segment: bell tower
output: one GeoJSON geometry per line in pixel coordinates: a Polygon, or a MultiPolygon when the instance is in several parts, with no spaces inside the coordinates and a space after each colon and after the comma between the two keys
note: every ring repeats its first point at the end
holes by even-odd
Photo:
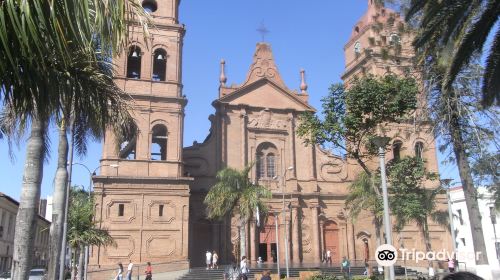
{"type": "Polygon", "coordinates": [[[93,177],[96,206],[96,217],[102,228],[106,228],[114,238],[116,246],[94,247],[90,260],[91,270],[114,266],[119,262],[127,264],[130,259],[136,264],[148,262],[165,263],[176,262],[176,268],[187,266],[188,233],[189,187],[191,179],[183,176],[182,150],[183,140],[184,109],[188,101],[182,92],[182,51],[185,28],[178,21],[180,0],[143,0],[142,7],[151,15],[154,26],[150,27],[150,35],[145,40],[141,28],[131,23],[129,27],[130,43],[123,53],[112,59],[115,66],[115,83],[131,97],[129,104],[133,122],[128,125],[129,129],[126,135],[117,136],[110,131],[106,132],[100,164],[100,174],[93,177]]]}

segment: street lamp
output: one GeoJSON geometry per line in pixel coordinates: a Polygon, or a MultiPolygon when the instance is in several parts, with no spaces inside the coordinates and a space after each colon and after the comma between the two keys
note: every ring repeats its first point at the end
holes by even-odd
{"type": "MultiPolygon", "coordinates": [[[[63,230],[61,251],[59,272],[60,270],[60,280],[64,275],[64,271],[66,255],[66,247],[67,223],[69,204],[69,191],[71,180],[67,185],[67,189],[66,202],[63,230]]],[[[84,163],[74,162],[69,164],[71,168],[74,165],[78,165],[84,167],[88,171],[90,179],[89,180],[89,184],[88,188],[89,196],[90,197],[92,186],[92,176],[95,176],[98,169],[105,166],[109,166],[114,168],[118,168],[118,164],[104,164],[97,166],[92,172],[84,163]]],[[[84,277],[84,279],[87,279],[87,270],[89,250],[88,246],[86,246],[85,251],[84,277]]]]}
{"type": "MultiPolygon", "coordinates": [[[[390,137],[378,136],[371,139],[372,143],[378,147],[378,152],[380,165],[382,186],[383,198],[384,214],[383,218],[386,235],[387,240],[387,244],[392,245],[392,230],[391,228],[392,224],[390,218],[389,211],[389,207],[387,185],[386,179],[385,158],[385,147],[390,140],[390,137]]],[[[395,278],[394,266],[392,264],[389,268],[389,279],[394,280],[395,278]]]]}
{"type": "MultiPolygon", "coordinates": [[[[284,223],[285,241],[284,239],[285,249],[284,247],[285,255],[285,259],[286,273],[288,279],[289,277],[289,262],[288,241],[288,234],[286,218],[285,201],[285,185],[286,175],[287,171],[295,169],[293,168],[295,167],[291,166],[290,166],[283,172],[283,176],[281,176],[282,192],[282,214],[284,223]]],[[[274,179],[277,179],[278,176],[275,176],[274,179]]]]}

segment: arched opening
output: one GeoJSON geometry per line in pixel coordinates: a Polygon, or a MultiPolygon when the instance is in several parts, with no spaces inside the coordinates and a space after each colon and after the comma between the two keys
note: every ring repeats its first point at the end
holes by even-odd
{"type": "Polygon", "coordinates": [[[166,51],[162,49],[157,49],[154,51],[153,60],[153,69],[152,80],[155,81],[165,81],[166,77],[166,51]]]}
{"type": "Polygon", "coordinates": [[[358,34],[360,29],[359,28],[357,25],[354,30],[356,34],[358,34]]]}
{"type": "Polygon", "coordinates": [[[420,141],[419,141],[415,143],[415,157],[420,158],[418,159],[423,159],[423,154],[424,144],[420,141]]]}
{"type": "Polygon", "coordinates": [[[141,73],[141,49],[137,46],[134,45],[129,48],[129,50],[127,62],[127,78],[138,79],[140,79],[141,73]]]}
{"type": "Polygon", "coordinates": [[[166,160],[167,142],[167,129],[164,125],[160,124],[156,124],[158,125],[153,126],[152,133],[151,153],[150,156],[151,160],[166,160]]]}
{"type": "Polygon", "coordinates": [[[398,140],[395,140],[393,143],[392,147],[393,153],[393,160],[397,161],[400,160],[401,157],[400,152],[401,154],[401,149],[403,144],[402,141],[398,140]]]}
{"type": "Polygon", "coordinates": [[[333,263],[339,263],[340,261],[339,242],[339,231],[337,223],[333,221],[326,221],[324,225],[324,242],[325,250],[326,251],[328,256],[328,251],[330,252],[330,256],[332,264],[333,263]]]}
{"type": "Polygon", "coordinates": [[[276,218],[273,214],[269,214],[266,221],[266,224],[260,228],[259,235],[259,250],[258,255],[262,260],[263,262],[276,263],[277,261],[277,252],[275,228],[276,218]]]}
{"type": "Polygon", "coordinates": [[[400,43],[400,36],[398,34],[394,33],[392,33],[389,38],[391,44],[394,45],[399,45],[400,43]]]}
{"type": "Polygon", "coordinates": [[[364,261],[366,264],[369,260],[370,252],[369,248],[369,244],[368,239],[364,238],[363,241],[364,247],[363,251],[364,261]]]}
{"type": "Polygon", "coordinates": [[[257,149],[256,160],[257,160],[256,164],[257,170],[256,175],[257,179],[272,179],[278,175],[278,164],[279,160],[277,148],[273,144],[266,142],[259,145],[257,149]]]}
{"type": "Polygon", "coordinates": [[[356,55],[362,54],[361,53],[361,44],[360,42],[356,42],[354,45],[354,51],[356,55]]]}
{"type": "Polygon", "coordinates": [[[157,4],[158,3],[154,0],[145,0],[142,2],[142,6],[147,13],[151,13],[156,11],[158,7],[157,4]]]}
{"type": "Polygon", "coordinates": [[[136,147],[138,128],[134,122],[126,123],[122,128],[122,135],[119,136],[117,140],[120,143],[119,158],[125,159],[132,160],[136,159],[136,147]]]}

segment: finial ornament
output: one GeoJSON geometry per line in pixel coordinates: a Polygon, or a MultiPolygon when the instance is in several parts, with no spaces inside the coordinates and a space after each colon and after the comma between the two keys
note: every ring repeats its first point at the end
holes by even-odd
{"type": "Polygon", "coordinates": [[[307,94],[307,89],[308,87],[305,81],[305,70],[303,69],[302,68],[300,72],[301,76],[301,80],[300,89],[302,94],[307,94]]]}
{"type": "Polygon", "coordinates": [[[220,78],[219,76],[220,86],[224,87],[226,84],[227,79],[225,75],[225,61],[223,58],[220,63],[220,78]]]}

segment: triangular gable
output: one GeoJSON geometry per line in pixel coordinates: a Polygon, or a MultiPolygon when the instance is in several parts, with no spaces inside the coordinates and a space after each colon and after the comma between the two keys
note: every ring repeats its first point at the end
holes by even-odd
{"type": "Polygon", "coordinates": [[[251,107],[273,108],[278,109],[291,109],[299,111],[316,111],[314,108],[302,100],[300,98],[296,93],[291,93],[287,90],[273,81],[266,78],[261,79],[239,88],[230,94],[221,97],[218,101],[222,103],[237,105],[247,105],[251,107]]]}

